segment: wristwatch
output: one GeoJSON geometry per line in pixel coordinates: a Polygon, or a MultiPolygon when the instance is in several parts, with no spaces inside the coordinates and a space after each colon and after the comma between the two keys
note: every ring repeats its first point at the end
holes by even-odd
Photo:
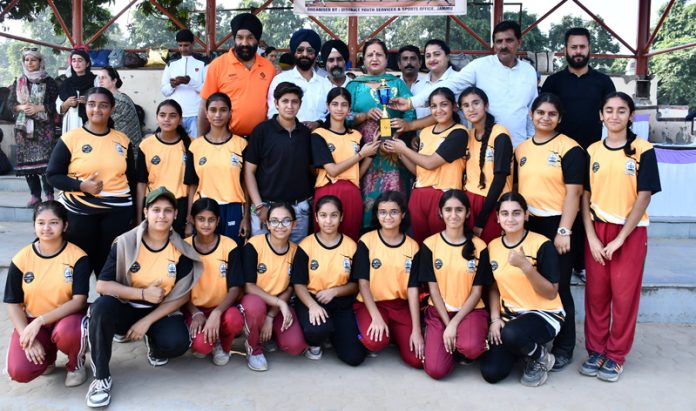
{"type": "Polygon", "coordinates": [[[561,226],[557,230],[557,234],[563,236],[569,236],[573,233],[572,232],[570,229],[561,226]]]}

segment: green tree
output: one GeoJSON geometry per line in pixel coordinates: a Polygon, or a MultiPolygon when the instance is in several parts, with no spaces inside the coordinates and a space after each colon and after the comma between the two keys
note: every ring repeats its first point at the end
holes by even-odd
{"type": "MultiPolygon", "coordinates": [[[[575,27],[585,27],[590,31],[592,44],[592,52],[606,54],[616,53],[620,51],[620,46],[613,38],[610,33],[594,20],[585,20],[576,16],[567,15],[562,17],[561,22],[551,24],[548,36],[550,50],[557,52],[564,52],[565,42],[565,32],[569,29],[575,27]]],[[[613,72],[615,68],[613,66],[613,59],[593,59],[591,63],[593,67],[604,71],[613,72]]],[[[558,66],[566,66],[564,58],[559,59],[562,63],[558,66]]],[[[619,72],[623,72],[622,68],[619,72]]]]}
{"type": "MultiPolygon", "coordinates": [[[[659,55],[651,58],[650,63],[650,71],[659,78],[657,99],[659,104],[688,105],[692,108],[696,107],[696,48],[684,50],[659,55]]],[[[653,48],[657,50],[676,46],[696,40],[696,3],[687,4],[687,0],[678,0],[673,6],[654,42],[653,48]]],[[[664,4],[660,9],[660,16],[665,8],[664,4]]]]}

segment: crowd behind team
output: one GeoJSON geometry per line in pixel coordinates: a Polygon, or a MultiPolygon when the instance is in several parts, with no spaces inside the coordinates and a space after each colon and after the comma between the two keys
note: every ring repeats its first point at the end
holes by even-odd
{"type": "Polygon", "coordinates": [[[58,350],[68,355],[66,387],[84,383],[88,350],[94,377],[86,396],[89,407],[109,405],[113,380],[109,368],[113,342],[146,341],[148,363],[157,367],[189,351],[220,366],[228,363],[234,338],[243,333],[249,369],[267,371],[265,352],[277,350],[319,361],[329,343],[341,361],[353,367],[393,343],[404,362],[436,379],[447,377],[457,363],[478,361],[483,378],[492,384],[509,376],[517,360],[525,360],[521,384],[542,386],[551,371],[561,371],[571,362],[577,336],[570,280],[573,269],[585,269],[585,359],[578,371],[605,381],[617,382],[634,339],[649,221],[646,211],[652,194],[661,191],[657,163],[651,144],[630,130],[635,105],[628,95],[615,91],[610,79],[589,66],[590,34],[582,27],[566,32],[566,68],[546,79],[539,94],[535,69],[516,56],[522,39],[518,23],[504,20],[493,29],[494,55],[476,59],[458,72],[448,64],[449,46],[439,39],[428,40],[423,50],[428,76],[419,77],[421,49],[408,45],[399,50],[400,77],[387,73],[388,47],[378,38],[367,41],[362,50],[365,74],[354,79],[347,75],[348,47],[338,39],[322,43],[316,32],[300,28],[289,41],[295,67],[284,72],[257,52],[263,26],[255,16],[242,12],[231,21],[235,47],[209,64],[192,50],[193,36],[187,29],[176,34],[180,52],[165,68],[160,91],[168,98],[157,105],[157,132],[143,138],[117,126],[116,112],[130,101],[117,91],[122,82],[116,70],[107,67],[95,76],[83,49],[71,52],[69,78],[59,88],[46,72],[37,49],[23,50],[24,75],[12,86],[18,145],[26,149],[17,168],[31,186],[36,240],[18,252],[10,265],[4,297],[13,327],[6,368],[12,380],[27,383],[53,368],[58,350]],[[379,125],[384,110],[376,90],[386,84],[392,97],[387,110],[395,136],[381,139],[379,125]],[[46,150],[50,118],[62,114],[63,136],[46,150]],[[97,300],[88,305],[90,273],[96,273],[97,300]],[[41,180],[48,201],[41,201],[41,180]],[[53,186],[62,192],[53,200],[53,186]]]}

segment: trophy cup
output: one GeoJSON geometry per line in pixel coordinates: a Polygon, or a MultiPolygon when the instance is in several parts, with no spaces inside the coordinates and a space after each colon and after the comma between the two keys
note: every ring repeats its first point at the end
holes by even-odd
{"type": "Polygon", "coordinates": [[[392,139],[392,132],[390,119],[387,110],[387,106],[391,98],[391,88],[387,84],[386,79],[382,79],[380,85],[376,91],[381,104],[382,104],[383,108],[382,114],[379,122],[380,128],[380,140],[392,139]]]}

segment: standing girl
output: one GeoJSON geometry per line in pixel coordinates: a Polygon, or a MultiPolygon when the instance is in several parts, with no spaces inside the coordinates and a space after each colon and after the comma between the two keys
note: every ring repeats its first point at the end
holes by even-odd
{"type": "Polygon", "coordinates": [[[460,353],[470,362],[485,352],[488,323],[488,314],[481,299],[483,287],[492,284],[492,278],[488,253],[485,242],[474,236],[472,231],[464,226],[469,212],[469,202],[464,192],[460,190],[451,190],[444,193],[438,205],[438,210],[446,226],[445,230],[426,239],[420,249],[420,281],[429,285],[430,299],[425,315],[426,330],[425,337],[425,357],[424,368],[427,374],[435,379],[442,379],[451,372],[455,365],[454,352],[460,353]]]}
{"type": "Polygon", "coordinates": [[[545,345],[557,335],[564,320],[563,306],[558,295],[559,268],[557,252],[550,240],[544,236],[527,230],[525,226],[528,216],[526,200],[519,193],[509,192],[502,195],[497,205],[499,222],[503,229],[504,235],[488,243],[490,263],[494,278],[489,295],[489,304],[491,319],[489,335],[490,350],[482,357],[481,370],[484,379],[490,383],[495,383],[504,379],[509,375],[517,359],[524,358],[526,362],[523,375],[520,381],[523,385],[534,387],[544,384],[554,363],[554,355],[546,350],[545,345]]]}
{"type": "MultiPolygon", "coordinates": [[[[230,132],[228,127],[231,116],[231,102],[229,97],[222,93],[214,93],[206,101],[206,115],[210,124],[210,130],[201,139],[194,139],[189,148],[191,155],[187,157],[187,168],[184,182],[188,185],[188,210],[196,198],[211,198],[217,201],[220,206],[220,222],[215,232],[232,238],[239,243],[241,237],[246,237],[250,227],[249,212],[242,207],[248,203],[246,191],[242,183],[243,152],[247,145],[245,139],[230,132]]],[[[188,224],[186,234],[192,234],[192,226],[188,224]]]]}
{"type": "Polygon", "coordinates": [[[429,101],[431,112],[436,124],[423,129],[420,134],[420,144],[417,152],[411,149],[401,140],[388,140],[384,142],[384,150],[390,153],[396,153],[409,170],[416,175],[416,182],[409,201],[409,208],[415,240],[420,244],[428,237],[443,230],[444,225],[438,210],[440,199],[447,190],[456,189],[461,190],[466,161],[465,160],[468,136],[465,128],[458,123],[456,104],[453,92],[446,88],[437,88],[430,94],[429,101]]]}
{"type": "Polygon", "coordinates": [[[361,341],[369,351],[376,352],[386,348],[391,341],[395,342],[399,349],[402,360],[414,368],[421,368],[424,355],[424,346],[420,321],[419,293],[417,273],[418,261],[416,257],[418,250],[418,243],[403,233],[408,225],[406,201],[403,194],[393,191],[388,191],[380,195],[374,202],[373,217],[376,229],[365,234],[360,238],[354,258],[352,277],[359,282],[359,294],[354,305],[361,341]]]}
{"type": "Polygon", "coordinates": [[[136,110],[135,105],[129,96],[119,91],[123,83],[117,70],[112,67],[108,66],[99,71],[98,79],[99,86],[106,88],[114,95],[116,103],[112,115],[115,129],[122,132],[128,136],[131,142],[133,147],[137,147],[140,143],[142,139],[142,131],[139,117],[136,110]]]}
{"type": "Polygon", "coordinates": [[[52,152],[47,169],[47,175],[52,185],[62,191],[59,200],[68,209],[69,226],[66,239],[81,248],[89,255],[92,268],[98,274],[101,270],[115,237],[129,229],[133,215],[133,205],[132,194],[135,187],[135,170],[133,154],[128,137],[112,128],[113,124],[110,118],[115,102],[113,95],[106,89],[99,87],[93,87],[86,94],[86,103],[87,121],[83,127],[75,129],[63,135],[52,152]]]}
{"type": "MultiPolygon", "coordinates": [[[[311,147],[314,166],[318,168],[318,173],[315,186],[315,201],[327,195],[334,195],[346,206],[340,226],[339,231],[349,236],[352,240],[357,241],[362,224],[362,198],[360,192],[360,179],[367,170],[380,145],[379,139],[360,147],[362,135],[356,130],[347,128],[345,121],[350,111],[352,98],[349,92],[344,87],[335,87],[328,93],[327,102],[329,116],[319,128],[315,129],[311,137],[311,147]]],[[[315,221],[315,231],[319,231],[319,224],[315,221]]],[[[315,215],[317,210],[315,206],[315,215]]]]}
{"type": "Polygon", "coordinates": [[[635,105],[629,96],[621,92],[613,92],[605,98],[600,115],[608,131],[607,138],[588,147],[589,167],[582,204],[583,219],[587,237],[585,256],[587,275],[585,302],[585,330],[586,346],[589,356],[580,369],[581,375],[596,376],[603,381],[617,382],[623,370],[623,363],[632,346],[640,298],[643,269],[647,250],[647,227],[650,221],[646,212],[652,195],[661,190],[655,151],[650,143],[637,137],[630,127],[635,105]]]}
{"type": "Polygon", "coordinates": [[[180,236],[184,236],[184,230],[187,219],[188,205],[188,188],[184,182],[186,160],[189,155],[188,150],[191,140],[182,125],[182,108],[175,100],[169,99],[160,103],[157,108],[157,116],[158,128],[153,135],[146,137],[138,146],[137,169],[136,222],[139,224],[142,220],[143,201],[147,193],[161,186],[165,187],[177,197],[177,215],[173,228],[180,236]]]}
{"type": "Polygon", "coordinates": [[[24,248],[13,257],[7,276],[4,299],[8,306],[9,317],[14,327],[9,346],[7,358],[7,372],[11,379],[18,382],[28,382],[43,374],[55,363],[58,349],[68,356],[65,385],[69,387],[78,386],[86,380],[86,371],[84,363],[86,348],[82,326],[89,288],[90,268],[88,258],[82,250],[65,240],[63,235],[68,225],[67,211],[59,202],[48,201],[39,204],[35,209],[33,219],[37,240],[24,248]]]}
{"type": "Polygon", "coordinates": [[[529,206],[529,229],[552,239],[559,256],[560,271],[559,293],[566,316],[561,330],[555,339],[552,351],[555,357],[554,371],[560,370],[571,361],[576,338],[575,331],[574,301],[570,289],[570,278],[575,254],[571,248],[571,230],[579,209],[585,172],[585,152],[572,138],[555,131],[561,120],[562,109],[560,99],[552,93],[543,93],[533,101],[531,115],[535,128],[535,135],[521,143],[515,150],[515,171],[514,178],[518,185],[519,193],[525,197],[529,206]]]}
{"type": "Polygon", "coordinates": [[[475,87],[468,87],[462,93],[459,99],[460,107],[466,118],[474,126],[469,131],[467,154],[465,189],[472,208],[469,218],[469,224],[475,234],[487,243],[501,235],[501,228],[496,219],[494,208],[501,194],[512,189],[511,167],[512,165],[513,147],[509,131],[500,124],[495,123],[495,117],[488,112],[489,101],[485,91],[475,87]]]}
{"type": "Polygon", "coordinates": [[[292,206],[286,203],[272,203],[268,211],[267,227],[270,233],[256,235],[248,241],[243,250],[243,269],[246,295],[242,298],[241,308],[248,334],[246,345],[248,367],[255,371],[266,371],[268,367],[263,351],[263,344],[274,338],[281,350],[292,355],[302,354],[307,348],[300,325],[295,321],[295,313],[288,303],[293,291],[290,285],[291,269],[297,246],[289,240],[296,218],[295,212],[292,206]]]}
{"type": "Polygon", "coordinates": [[[83,123],[87,121],[87,116],[85,104],[87,91],[96,85],[96,75],[91,72],[91,61],[87,52],[80,49],[75,49],[71,51],[69,59],[69,75],[63,82],[59,90],[59,95],[55,102],[58,113],[62,115],[62,134],[74,129],[82,127],[83,123]]]}
{"type": "Polygon", "coordinates": [[[352,305],[358,289],[357,283],[350,280],[352,258],[356,250],[355,242],[341,234],[339,228],[343,215],[343,208],[339,199],[331,194],[320,198],[316,204],[315,219],[321,230],[305,238],[299,245],[294,259],[291,279],[298,299],[295,306],[305,339],[310,346],[305,355],[311,359],[320,359],[322,354],[322,344],[329,337],[339,359],[350,365],[356,366],[362,363],[366,355],[365,349],[358,339],[358,330],[352,305]]]}
{"type": "Polygon", "coordinates": [[[234,305],[241,296],[241,289],[244,285],[242,279],[240,249],[231,238],[214,233],[219,221],[219,205],[214,200],[207,198],[200,198],[193,203],[191,214],[196,232],[194,236],[187,238],[185,241],[193,246],[203,262],[203,273],[191,292],[191,298],[187,305],[187,321],[192,340],[192,350],[195,356],[204,357],[212,352],[213,364],[221,366],[229,362],[231,346],[236,335],[242,331],[243,319],[239,309],[234,305]]]}

